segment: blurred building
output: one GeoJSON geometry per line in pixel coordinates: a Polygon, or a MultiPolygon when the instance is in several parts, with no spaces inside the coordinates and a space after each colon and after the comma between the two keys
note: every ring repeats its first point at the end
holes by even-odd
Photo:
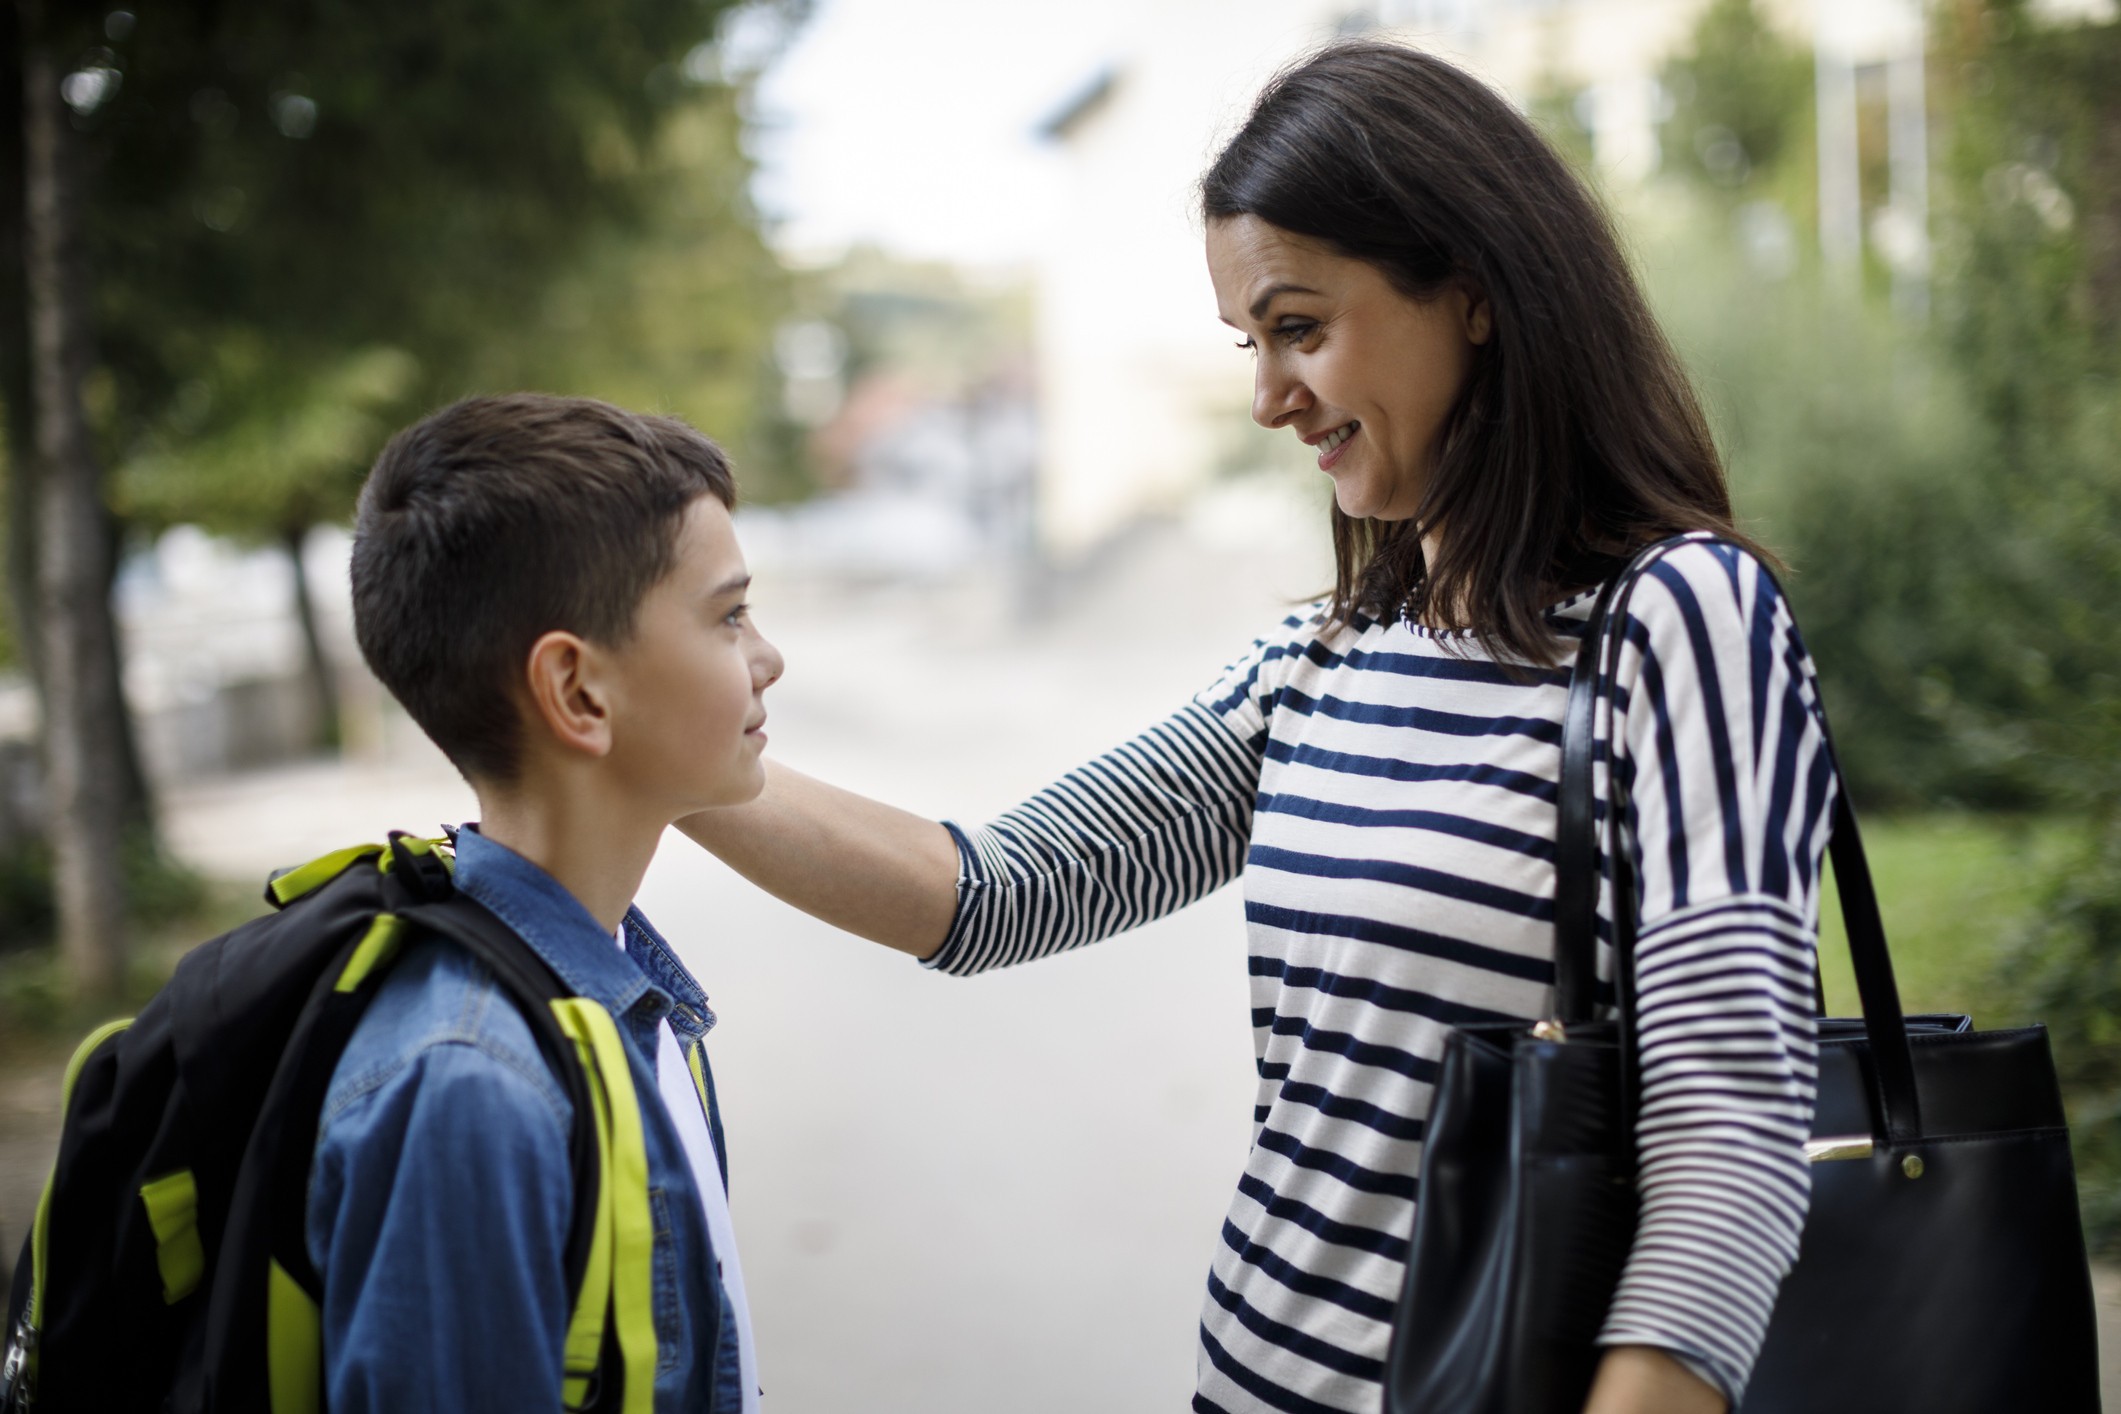
{"type": "MultiPolygon", "coordinates": [[[[1489,79],[1522,106],[1560,99],[1584,131],[1607,189],[1622,197],[1659,168],[1659,123],[1669,112],[1656,75],[1684,43],[1710,0],[1338,0],[1140,0],[1127,34],[1056,108],[1041,129],[1063,156],[1065,190],[1037,268],[1037,345],[1042,447],[1037,506],[1040,541],[1064,559],[1095,545],[1141,515],[1173,510],[1220,472],[1292,451],[1232,432],[1250,404],[1250,366],[1217,316],[1202,256],[1194,183],[1268,76],[1294,57],[1338,35],[1372,32],[1441,53],[1489,79]]],[[[1859,75],[1906,98],[1912,61],[1914,125],[1902,107],[1894,112],[1895,177],[1887,218],[1866,234],[1861,205],[1836,205],[1854,179],[1854,110],[1822,106],[1822,130],[1844,134],[1847,161],[1823,160],[1822,205],[1839,224],[1824,235],[1841,252],[1870,238],[1918,280],[1926,267],[1925,131],[1921,124],[1921,24],[1915,0],[1761,0],[1767,14],[1795,38],[1820,38],[1822,94],[1854,96],[1859,75]]]]}
{"type": "Polygon", "coordinates": [[[1023,559],[1031,548],[1033,496],[1039,445],[1032,385],[1028,303],[1019,284],[985,285],[948,266],[892,259],[872,249],[857,249],[828,269],[808,272],[807,313],[785,326],[776,342],[790,420],[807,429],[806,459],[821,493],[794,506],[746,508],[737,522],[754,567],[858,579],[930,580],[1023,559]]]}

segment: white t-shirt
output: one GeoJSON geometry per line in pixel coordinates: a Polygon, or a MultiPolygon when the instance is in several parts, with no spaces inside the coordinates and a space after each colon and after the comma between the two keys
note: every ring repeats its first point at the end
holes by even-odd
{"type": "MultiPolygon", "coordinates": [[[[755,1343],[728,1200],[701,1097],[692,1079],[681,1044],[669,1022],[658,1028],[659,1040],[656,1070],[660,1095],[676,1126],[700,1191],[710,1236],[717,1259],[720,1279],[733,1308],[738,1339],[744,1414],[757,1414],[761,1400],[755,1343]]],[[[623,928],[615,940],[624,949],[623,928]]]]}

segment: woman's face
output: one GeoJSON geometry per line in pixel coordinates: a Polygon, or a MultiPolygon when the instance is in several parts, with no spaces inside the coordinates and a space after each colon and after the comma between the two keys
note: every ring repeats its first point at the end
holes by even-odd
{"type": "Polygon", "coordinates": [[[1446,419],[1466,381],[1476,346],[1490,336],[1489,312],[1455,284],[1428,302],[1407,297],[1375,267],[1250,215],[1210,220],[1206,255],[1222,319],[1247,337],[1241,345],[1255,351],[1254,420],[1270,429],[1287,427],[1316,451],[1319,468],[1333,479],[1338,506],[1350,517],[1392,520],[1410,517],[1421,501],[1446,419]]]}

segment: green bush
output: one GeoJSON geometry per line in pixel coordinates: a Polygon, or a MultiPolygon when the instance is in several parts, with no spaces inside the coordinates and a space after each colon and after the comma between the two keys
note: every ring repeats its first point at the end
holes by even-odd
{"type": "Polygon", "coordinates": [[[1859,805],[2037,812],[2056,823],[2062,847],[1987,851],[1977,837],[2018,817],[1927,827],[1926,857],[1893,855],[1907,839],[1880,833],[1881,888],[1903,873],[1910,913],[1939,909],[1930,944],[1899,948],[1914,1004],[1980,1011],[1982,1024],[2032,1017],[2048,1023],[2071,1112],[2089,1231],[2099,1249],[2121,1255],[2121,611],[2121,240],[2121,23],[2043,23],[2019,0],[1986,0],[1938,11],[1931,65],[1935,262],[1929,323],[1889,314],[1880,264],[1845,285],[1823,280],[1810,231],[1809,97],[1789,54],[1743,0],[1717,0],[1666,77],[1677,101],[1665,134],[1670,176],[1645,209],[1644,266],[1661,313],[1711,405],[1742,519],[1790,562],[1789,593],[1819,667],[1848,776],[1859,805]],[[1955,871],[1993,881],[1991,907],[1948,883],[1955,871]]]}
{"type": "Polygon", "coordinates": [[[2088,1237],[2096,1253],[2121,1258],[2121,814],[2107,821],[2082,851],[2049,875],[2040,911],[2009,958],[2002,975],[2019,1008],[2048,1025],[2070,1111],[2088,1237]]]}

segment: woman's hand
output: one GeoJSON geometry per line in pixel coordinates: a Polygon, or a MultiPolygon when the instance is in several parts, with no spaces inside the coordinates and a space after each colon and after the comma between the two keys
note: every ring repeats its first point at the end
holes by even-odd
{"type": "Polygon", "coordinates": [[[1727,1414],[1727,1405],[1720,1392],[1664,1351],[1648,1346],[1618,1346],[1608,1349],[1602,1361],[1584,1414],[1727,1414]]]}

